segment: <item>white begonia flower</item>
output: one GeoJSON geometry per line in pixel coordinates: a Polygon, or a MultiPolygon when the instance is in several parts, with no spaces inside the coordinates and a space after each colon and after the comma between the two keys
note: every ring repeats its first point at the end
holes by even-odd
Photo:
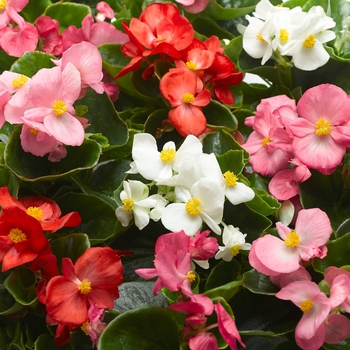
{"type": "Polygon", "coordinates": [[[299,26],[295,28],[288,43],[282,49],[281,54],[292,56],[292,60],[296,68],[308,71],[317,69],[327,63],[330,57],[322,44],[332,40],[336,37],[334,32],[326,29],[332,28],[336,25],[332,18],[326,16],[322,7],[317,6],[308,12],[299,26]]]}
{"type": "Polygon", "coordinates": [[[136,227],[137,227],[141,230],[148,225],[150,219],[149,215],[150,209],[156,207],[160,200],[159,195],[155,195],[149,196],[149,190],[147,186],[141,182],[133,180],[123,181],[123,186],[124,190],[120,194],[120,198],[124,205],[117,208],[115,212],[117,218],[121,223],[124,227],[128,226],[130,221],[134,217],[136,227]]]}
{"type": "Polygon", "coordinates": [[[221,230],[218,224],[222,221],[224,202],[224,194],[222,190],[222,186],[215,180],[206,178],[202,178],[194,184],[189,190],[182,186],[175,186],[175,193],[177,201],[178,202],[169,204],[162,212],[161,219],[164,226],[169,230],[175,232],[183,230],[187,235],[192,236],[201,228],[203,221],[207,224],[209,228],[217,234],[221,234],[221,230]]]}
{"type": "Polygon", "coordinates": [[[280,208],[277,213],[278,219],[278,221],[282,222],[285,226],[289,226],[294,216],[295,210],[295,208],[291,201],[288,200],[284,200],[280,208]]]}
{"type": "Polygon", "coordinates": [[[262,0],[256,5],[255,10],[253,13],[254,17],[264,20],[268,20],[272,15],[277,14],[279,15],[285,12],[289,12],[289,8],[281,6],[275,6],[271,4],[269,0],[262,0]]]}
{"type": "Polygon", "coordinates": [[[168,201],[162,196],[158,194],[156,194],[151,196],[152,198],[157,199],[157,203],[155,207],[150,211],[150,217],[153,221],[157,221],[156,222],[160,220],[162,212],[168,203],[168,201]]]}
{"type": "Polygon", "coordinates": [[[219,246],[219,251],[215,254],[215,259],[222,259],[228,262],[232,260],[232,258],[238,254],[240,250],[251,250],[251,244],[245,242],[245,237],[248,235],[240,233],[239,229],[231,225],[225,226],[224,227],[222,238],[224,246],[219,246]]]}
{"type": "Polygon", "coordinates": [[[194,135],[188,135],[180,147],[176,152],[175,143],[171,141],[165,144],[161,152],[158,151],[156,140],[153,136],[147,133],[142,133],[134,135],[132,151],[132,157],[134,161],[132,171],[136,168],[139,173],[146,179],[158,182],[169,179],[173,176],[173,170],[177,172],[181,164],[188,156],[190,156],[202,153],[202,144],[194,135]]]}

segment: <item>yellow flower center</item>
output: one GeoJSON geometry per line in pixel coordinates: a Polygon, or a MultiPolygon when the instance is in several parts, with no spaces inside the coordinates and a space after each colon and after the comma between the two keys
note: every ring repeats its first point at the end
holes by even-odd
{"type": "Polygon", "coordinates": [[[183,102],[185,103],[192,104],[194,101],[194,95],[190,93],[185,93],[182,97],[183,102]]]}
{"type": "Polygon", "coordinates": [[[300,309],[305,313],[309,312],[313,306],[313,304],[311,300],[307,299],[307,300],[302,301],[300,305],[300,309]]]}
{"type": "Polygon", "coordinates": [[[82,324],[80,328],[81,328],[82,331],[87,335],[89,335],[87,328],[90,324],[89,320],[88,322],[87,320],[86,322],[82,324]]]}
{"type": "Polygon", "coordinates": [[[331,122],[322,118],[319,119],[319,120],[315,122],[315,131],[316,135],[320,136],[324,135],[328,135],[331,131],[332,130],[331,126],[331,122]]]}
{"type": "Polygon", "coordinates": [[[196,275],[194,271],[192,270],[190,270],[186,275],[186,277],[191,283],[196,279],[196,275]]]}
{"type": "Polygon", "coordinates": [[[289,31],[288,33],[287,29],[280,29],[280,41],[284,43],[288,41],[289,39],[289,31]]]}
{"type": "Polygon", "coordinates": [[[5,0],[0,0],[0,10],[3,10],[6,6],[7,1],[5,0]]]}
{"type": "Polygon", "coordinates": [[[23,231],[18,228],[14,228],[10,230],[8,237],[15,243],[17,243],[23,241],[27,239],[26,235],[23,231]]]}
{"type": "Polygon", "coordinates": [[[31,216],[40,221],[41,219],[42,221],[43,212],[41,208],[37,207],[32,207],[32,206],[27,208],[26,213],[31,216]]]}
{"type": "Polygon", "coordinates": [[[262,144],[265,149],[267,144],[268,143],[273,141],[268,137],[266,137],[262,140],[262,144]]]}
{"type": "Polygon", "coordinates": [[[52,107],[55,115],[58,116],[62,115],[63,114],[67,111],[68,108],[64,102],[65,101],[60,100],[56,100],[53,105],[52,107]]]}
{"type": "Polygon", "coordinates": [[[85,279],[78,285],[77,286],[77,287],[81,294],[86,295],[90,293],[92,289],[91,284],[91,282],[89,282],[85,279]]]}
{"type": "MultiPolygon", "coordinates": [[[[28,80],[28,78],[26,76],[22,75],[18,75],[17,77],[13,79],[12,84],[13,87],[20,87],[25,84],[28,80]]],[[[0,2],[0,10],[2,10],[2,4],[4,1],[0,2]]],[[[6,1],[5,0],[5,5],[6,5],[6,1]]]]}
{"type": "Polygon", "coordinates": [[[311,48],[315,45],[316,41],[316,39],[315,35],[312,35],[312,34],[308,36],[303,43],[303,46],[306,48],[311,48]]]}
{"type": "Polygon", "coordinates": [[[196,64],[192,61],[191,60],[187,62],[186,61],[186,65],[188,69],[192,71],[196,71],[197,69],[197,68],[196,64]]]}
{"type": "Polygon", "coordinates": [[[35,135],[35,136],[38,135],[39,132],[40,131],[31,127],[29,129],[30,134],[35,135]]]}
{"type": "Polygon", "coordinates": [[[134,206],[134,203],[132,199],[128,198],[127,199],[123,199],[122,202],[124,203],[123,208],[126,211],[132,211],[134,206]]]}
{"type": "Polygon", "coordinates": [[[232,256],[236,256],[239,252],[241,250],[241,246],[239,245],[234,245],[236,246],[232,246],[230,250],[232,256]]]}
{"type": "Polygon", "coordinates": [[[228,187],[232,187],[236,186],[237,181],[238,179],[236,175],[232,172],[230,171],[226,171],[223,175],[225,179],[226,184],[228,187]]]}
{"type": "Polygon", "coordinates": [[[169,148],[162,150],[160,153],[160,159],[164,162],[172,162],[175,156],[176,152],[175,150],[171,148],[169,148]]]}
{"type": "Polygon", "coordinates": [[[296,231],[291,230],[286,237],[285,241],[284,239],[284,244],[289,247],[297,247],[300,243],[300,237],[296,231]]]}
{"type": "Polygon", "coordinates": [[[259,30],[256,36],[256,39],[260,41],[261,42],[266,42],[264,38],[262,37],[261,30],[259,30]]]}
{"type": "Polygon", "coordinates": [[[202,211],[201,207],[200,209],[201,203],[201,201],[197,198],[190,198],[186,203],[185,208],[188,214],[192,216],[199,215],[202,211]]]}

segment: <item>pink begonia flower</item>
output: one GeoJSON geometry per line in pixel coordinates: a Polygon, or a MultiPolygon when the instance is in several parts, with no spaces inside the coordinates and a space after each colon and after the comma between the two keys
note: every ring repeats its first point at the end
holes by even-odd
{"type": "Polygon", "coordinates": [[[190,350],[219,350],[216,338],[214,334],[206,332],[202,332],[189,339],[188,345],[189,345],[190,350]]]}
{"type": "Polygon", "coordinates": [[[339,318],[337,314],[335,318],[329,314],[333,307],[339,306],[349,294],[350,290],[350,285],[347,276],[343,275],[339,275],[334,280],[334,284],[331,289],[329,298],[321,291],[316,283],[308,281],[298,281],[290,283],[279,291],[276,295],[277,299],[290,300],[301,309],[304,313],[301,319],[298,323],[295,330],[295,338],[298,345],[305,350],[318,350],[326,340],[326,332],[327,334],[327,342],[336,343],[340,341],[345,340],[350,333],[350,324],[341,325],[342,318],[339,318]]]}
{"type": "Polygon", "coordinates": [[[332,232],[330,221],[326,213],[317,208],[300,210],[297,218],[294,231],[280,222],[276,222],[276,228],[281,239],[270,234],[261,237],[254,241],[249,256],[249,263],[260,272],[270,276],[275,276],[281,273],[287,273],[295,271],[300,267],[300,261],[308,261],[315,257],[322,258],[326,255],[327,249],[324,245],[327,243],[332,232]]]}
{"type": "Polygon", "coordinates": [[[180,3],[184,6],[181,6],[188,12],[196,14],[202,11],[206,8],[208,4],[208,0],[176,0],[176,2],[180,3]]]}
{"type": "Polygon", "coordinates": [[[108,43],[115,44],[123,44],[129,41],[129,37],[121,31],[115,28],[112,24],[105,22],[101,22],[95,23],[91,14],[88,14],[82,22],[82,28],[77,28],[72,25],[62,32],[62,39],[63,47],[64,51],[73,45],[79,43],[83,41],[87,41],[96,46],[108,43]]]}
{"type": "Polygon", "coordinates": [[[35,26],[28,22],[24,22],[23,26],[15,28],[9,27],[5,27],[0,30],[0,46],[8,55],[16,57],[20,57],[25,51],[31,52],[35,51],[37,46],[38,40],[38,33],[35,26]]]}
{"type": "Polygon", "coordinates": [[[62,159],[66,157],[67,153],[67,149],[61,144],[57,143],[56,148],[52,151],[49,153],[48,160],[52,162],[58,162],[62,159]]]}
{"type": "Polygon", "coordinates": [[[103,322],[102,321],[104,317],[104,309],[100,309],[95,303],[93,303],[88,310],[89,324],[86,329],[92,341],[92,347],[96,346],[99,338],[102,333],[107,326],[107,323],[103,322]]]}
{"type": "Polygon", "coordinates": [[[97,2],[96,8],[98,12],[96,16],[95,15],[95,20],[98,22],[103,22],[106,18],[111,19],[115,18],[114,17],[114,11],[110,6],[109,4],[103,1],[102,1],[98,3],[97,2]]]}
{"type": "Polygon", "coordinates": [[[83,143],[85,134],[84,128],[78,119],[73,116],[75,112],[73,104],[80,94],[81,87],[80,72],[69,62],[62,72],[61,67],[56,67],[49,69],[40,69],[31,79],[30,100],[34,107],[26,110],[23,117],[23,121],[30,126],[35,129],[47,132],[58,141],[64,144],[74,146],[78,146],[83,143]]]}
{"type": "Polygon", "coordinates": [[[309,169],[296,158],[295,158],[290,162],[294,165],[292,169],[288,169],[282,170],[275,174],[269,183],[268,187],[270,192],[276,199],[281,200],[286,200],[291,198],[299,194],[299,190],[297,184],[305,181],[311,177],[311,173],[309,169]]]}
{"type": "Polygon", "coordinates": [[[225,309],[221,304],[218,298],[218,303],[214,305],[215,310],[218,318],[218,323],[219,331],[225,341],[229,346],[233,350],[237,350],[237,346],[236,342],[238,341],[242,347],[246,347],[242,341],[240,335],[238,331],[235,323],[232,317],[225,309]]]}
{"type": "Polygon", "coordinates": [[[38,32],[39,37],[42,39],[42,43],[41,50],[46,53],[52,54],[55,56],[61,55],[63,51],[62,36],[59,31],[59,22],[56,20],[48,16],[41,16],[36,19],[36,28],[38,32]]]}
{"type": "Polygon", "coordinates": [[[7,1],[2,1],[0,5],[0,29],[1,29],[7,26],[11,20],[16,23],[19,27],[23,26],[25,22],[24,19],[17,13],[19,12],[28,4],[29,0],[5,0],[7,1]]]}
{"type": "Polygon", "coordinates": [[[325,330],[325,342],[331,344],[336,344],[346,340],[350,335],[350,321],[345,315],[337,314],[330,314],[326,320],[324,324],[325,330]]]}
{"type": "Polygon", "coordinates": [[[250,153],[249,161],[254,171],[259,173],[264,176],[273,176],[279,171],[288,168],[290,159],[293,158],[292,147],[292,140],[287,132],[284,128],[281,115],[288,114],[288,118],[291,113],[297,118],[295,105],[295,101],[283,95],[262,100],[258,106],[254,117],[247,118],[245,124],[249,126],[253,127],[254,131],[249,136],[245,144],[241,146],[250,153]]]}
{"type": "Polygon", "coordinates": [[[101,81],[103,77],[102,68],[102,59],[101,55],[98,50],[95,46],[88,42],[81,42],[77,44],[73,44],[70,48],[63,52],[61,60],[53,60],[54,63],[64,69],[67,65],[69,63],[73,64],[74,66],[80,73],[82,88],[85,88],[89,86],[98,93],[101,94],[104,92],[103,86],[101,85],[101,81]]]}
{"type": "Polygon", "coordinates": [[[278,275],[274,276],[270,276],[270,281],[281,288],[285,287],[287,285],[292,282],[299,281],[310,281],[313,279],[312,278],[308,271],[302,266],[300,266],[299,269],[290,273],[282,273],[278,275]]]}
{"type": "MultiPolygon", "coordinates": [[[[0,82],[3,87],[12,95],[11,99],[8,103],[12,106],[22,107],[27,103],[29,94],[30,84],[30,78],[25,76],[25,75],[8,71],[4,71],[0,76],[0,82]]],[[[0,90],[2,90],[2,87],[0,87],[0,90]]]]}
{"type": "Polygon", "coordinates": [[[4,109],[11,97],[9,92],[7,90],[4,90],[0,91],[0,128],[2,127],[5,122],[5,120],[4,109]]]}
{"type": "Polygon", "coordinates": [[[293,121],[289,127],[294,136],[293,141],[293,149],[294,153],[307,167],[312,168],[324,173],[329,169],[334,169],[341,163],[347,147],[350,145],[350,129],[347,124],[350,116],[350,100],[346,92],[337,86],[329,84],[324,84],[311,88],[305,92],[299,101],[297,106],[298,112],[301,117],[293,121]]]}

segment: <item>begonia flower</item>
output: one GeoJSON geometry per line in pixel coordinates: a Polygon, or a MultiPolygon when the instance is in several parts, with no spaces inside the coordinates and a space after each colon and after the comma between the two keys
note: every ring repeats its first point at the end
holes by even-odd
{"type": "Polygon", "coordinates": [[[107,323],[103,322],[104,314],[104,309],[102,309],[98,308],[96,304],[92,304],[88,310],[89,322],[86,328],[86,330],[92,341],[92,347],[96,346],[99,338],[102,333],[107,326],[107,323]]]}
{"type": "Polygon", "coordinates": [[[42,15],[44,16],[39,16],[36,20],[35,25],[38,32],[39,37],[41,40],[41,50],[46,53],[53,54],[54,56],[58,56],[62,54],[63,50],[62,37],[59,30],[59,22],[51,17],[42,15]]]}
{"type": "Polygon", "coordinates": [[[221,234],[221,228],[217,225],[221,222],[223,214],[224,196],[223,190],[217,181],[207,178],[203,178],[196,182],[189,190],[181,186],[175,186],[175,194],[177,202],[169,204],[162,212],[161,221],[166,228],[174,232],[184,230],[189,236],[193,236],[201,228],[203,221],[207,224],[209,228],[217,234],[221,234]]]}
{"type": "Polygon", "coordinates": [[[195,156],[202,153],[202,144],[196,137],[189,135],[184,141],[177,151],[174,142],[170,141],[163,146],[163,150],[159,152],[155,138],[152,135],[145,133],[140,134],[135,134],[134,137],[132,151],[132,156],[137,170],[145,179],[150,180],[159,181],[171,178],[173,175],[173,171],[179,171],[181,165],[184,160],[190,156],[195,156]]]}
{"type": "Polygon", "coordinates": [[[41,252],[48,244],[41,226],[39,222],[19,208],[11,206],[13,207],[2,208],[0,215],[0,261],[2,264],[2,272],[6,271],[10,269],[32,261],[38,257],[41,252]]]}
{"type": "Polygon", "coordinates": [[[114,306],[114,300],[119,297],[118,287],[122,282],[122,266],[120,258],[114,250],[109,247],[94,247],[88,249],[77,259],[75,264],[68,258],[62,258],[62,269],[63,275],[53,277],[49,282],[46,289],[47,293],[46,304],[46,309],[50,317],[55,321],[63,325],[70,326],[79,326],[88,320],[88,311],[90,306],[94,304],[101,309],[112,309],[114,306]]]}
{"type": "Polygon", "coordinates": [[[170,104],[174,109],[170,110],[168,115],[169,119],[181,136],[187,136],[191,134],[195,136],[199,136],[206,130],[207,126],[206,119],[202,111],[201,107],[208,105],[210,102],[210,92],[205,89],[198,90],[198,79],[196,74],[190,71],[181,69],[176,69],[165,74],[160,81],[160,91],[164,98],[168,100],[170,104]]]}
{"type": "Polygon", "coordinates": [[[114,11],[107,2],[101,1],[97,3],[96,8],[96,9],[98,12],[95,18],[97,22],[101,22],[105,20],[106,18],[111,19],[115,18],[114,17],[114,11]]]}
{"type": "Polygon", "coordinates": [[[203,11],[208,5],[208,0],[176,0],[176,2],[181,3],[184,10],[190,13],[194,13],[195,14],[203,11]]]}
{"type": "Polygon", "coordinates": [[[221,259],[221,258],[225,261],[231,261],[233,257],[237,255],[240,250],[250,250],[252,244],[244,242],[247,235],[240,232],[238,228],[236,228],[231,225],[224,225],[224,231],[223,229],[222,239],[224,246],[219,246],[219,251],[215,254],[215,259],[221,259]]]}
{"type": "Polygon", "coordinates": [[[78,212],[74,211],[62,216],[61,210],[55,201],[43,196],[37,195],[26,196],[21,198],[18,200],[9,194],[8,187],[5,186],[0,188],[0,205],[3,209],[15,206],[34,218],[39,221],[41,226],[44,231],[54,232],[63,227],[71,227],[78,226],[81,222],[81,218],[78,212]]]}
{"type": "Polygon", "coordinates": [[[28,109],[24,112],[23,121],[28,125],[35,129],[47,132],[65,145],[78,146],[83,143],[85,134],[83,126],[78,119],[74,117],[75,110],[73,104],[80,95],[81,85],[80,72],[69,62],[62,72],[61,67],[56,67],[49,69],[44,68],[38,71],[31,79],[30,98],[33,107],[28,109]]]}
{"type": "Polygon", "coordinates": [[[334,170],[341,162],[347,148],[350,144],[350,130],[347,124],[349,120],[350,101],[346,92],[337,86],[330,84],[322,84],[309,89],[304,93],[298,103],[297,107],[300,117],[291,122],[289,127],[294,136],[292,145],[295,156],[299,158],[302,163],[309,167],[317,170],[323,173],[329,169],[334,170]]]}
{"type": "Polygon", "coordinates": [[[18,13],[22,11],[24,7],[28,4],[29,0],[5,0],[7,1],[2,1],[0,5],[0,29],[1,29],[7,26],[10,22],[11,21],[15,22],[19,27],[23,27],[25,23],[24,19],[18,13]]]}
{"type": "Polygon", "coordinates": [[[324,258],[328,249],[324,246],[328,241],[332,232],[330,221],[326,213],[317,208],[303,210],[299,211],[294,230],[292,230],[280,222],[276,222],[276,228],[281,239],[275,236],[268,234],[255,240],[252,245],[249,256],[249,263],[260,272],[270,276],[278,275],[280,273],[287,273],[295,271],[299,268],[301,261],[308,261],[315,257],[324,258]]]}
{"type": "Polygon", "coordinates": [[[8,101],[10,105],[15,106],[21,107],[25,105],[28,101],[30,85],[31,78],[24,75],[8,71],[4,71],[0,76],[0,81],[4,88],[8,91],[11,96],[10,102],[8,101]]]}

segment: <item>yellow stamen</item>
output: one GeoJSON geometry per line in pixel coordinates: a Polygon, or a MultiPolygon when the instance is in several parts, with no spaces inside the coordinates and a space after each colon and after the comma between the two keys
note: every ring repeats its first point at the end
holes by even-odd
{"type": "Polygon", "coordinates": [[[266,42],[264,38],[262,36],[261,31],[260,29],[256,36],[256,39],[262,42],[266,42]]]}
{"type": "Polygon", "coordinates": [[[128,198],[127,199],[123,199],[122,202],[124,203],[123,208],[124,210],[128,211],[132,211],[134,206],[134,203],[132,199],[128,198]]]}
{"type": "Polygon", "coordinates": [[[262,140],[262,144],[265,149],[267,144],[268,143],[273,141],[268,137],[266,137],[262,140]]]}
{"type": "Polygon", "coordinates": [[[311,300],[308,299],[301,302],[300,307],[301,310],[305,313],[309,312],[313,306],[313,304],[311,300]]]}
{"type": "Polygon", "coordinates": [[[331,122],[322,118],[319,119],[319,120],[315,122],[315,131],[316,135],[320,136],[324,135],[328,135],[331,131],[332,130],[331,126],[331,122]]]}
{"type": "Polygon", "coordinates": [[[280,29],[280,41],[284,43],[288,41],[289,39],[289,31],[288,33],[287,29],[280,29]]]}
{"type": "Polygon", "coordinates": [[[186,277],[191,283],[196,279],[196,275],[194,271],[192,270],[190,270],[186,275],[186,277]]]}
{"type": "Polygon", "coordinates": [[[53,105],[52,107],[56,116],[59,116],[63,114],[67,111],[68,108],[64,102],[65,101],[60,100],[56,100],[53,105]]]}
{"type": "Polygon", "coordinates": [[[306,48],[311,48],[315,45],[316,41],[316,39],[315,35],[312,35],[312,34],[308,36],[303,43],[303,46],[306,48]]]}
{"type": "Polygon", "coordinates": [[[23,231],[18,228],[14,228],[10,230],[8,237],[15,243],[17,243],[23,241],[27,239],[26,235],[23,231]]]}
{"type": "Polygon", "coordinates": [[[191,60],[187,62],[186,61],[186,65],[188,69],[192,71],[196,71],[197,69],[197,68],[196,64],[192,61],[191,60]]]}
{"type": "Polygon", "coordinates": [[[90,293],[92,289],[91,284],[91,282],[89,282],[85,279],[78,285],[77,286],[77,287],[81,294],[86,295],[90,293]]]}
{"type": "Polygon", "coordinates": [[[239,245],[234,245],[236,246],[232,246],[230,251],[232,256],[236,256],[239,252],[241,250],[241,246],[239,245]]]}
{"type": "Polygon", "coordinates": [[[226,171],[223,175],[225,179],[226,184],[228,187],[232,187],[236,186],[237,181],[238,179],[236,175],[232,172],[230,171],[226,171]]]}
{"type": "Polygon", "coordinates": [[[183,102],[186,103],[191,104],[194,102],[194,98],[195,99],[193,94],[189,93],[185,93],[182,97],[183,102]]]}
{"type": "MultiPolygon", "coordinates": [[[[22,75],[18,75],[17,77],[13,79],[12,84],[13,87],[20,87],[25,84],[28,80],[28,78],[26,76],[22,75]]],[[[2,10],[2,4],[0,0],[0,10],[2,10]]],[[[6,5],[6,0],[5,3],[6,5]]]]}
{"type": "Polygon", "coordinates": [[[31,216],[40,221],[41,219],[42,221],[43,213],[43,212],[41,208],[37,207],[34,207],[32,206],[27,208],[26,213],[31,216]]]}
{"type": "Polygon", "coordinates": [[[169,163],[173,161],[175,156],[176,152],[175,150],[171,148],[169,148],[162,150],[160,153],[160,159],[164,162],[169,162],[169,163]]]}
{"type": "Polygon", "coordinates": [[[40,131],[31,127],[29,129],[30,134],[35,135],[35,136],[38,135],[39,132],[40,131]]]}
{"type": "Polygon", "coordinates": [[[201,201],[197,198],[190,198],[186,203],[185,208],[188,214],[192,216],[199,215],[202,211],[201,207],[200,209],[201,203],[201,201]]]}
{"type": "Polygon", "coordinates": [[[0,0],[0,10],[4,10],[6,6],[7,1],[5,0],[0,0]]]}
{"type": "Polygon", "coordinates": [[[88,322],[87,320],[86,322],[82,324],[80,328],[81,328],[82,331],[87,335],[89,335],[87,328],[90,324],[89,320],[88,322]]]}
{"type": "Polygon", "coordinates": [[[299,234],[295,231],[291,230],[286,237],[285,241],[284,239],[284,244],[289,247],[297,247],[300,243],[300,238],[299,234]]]}

